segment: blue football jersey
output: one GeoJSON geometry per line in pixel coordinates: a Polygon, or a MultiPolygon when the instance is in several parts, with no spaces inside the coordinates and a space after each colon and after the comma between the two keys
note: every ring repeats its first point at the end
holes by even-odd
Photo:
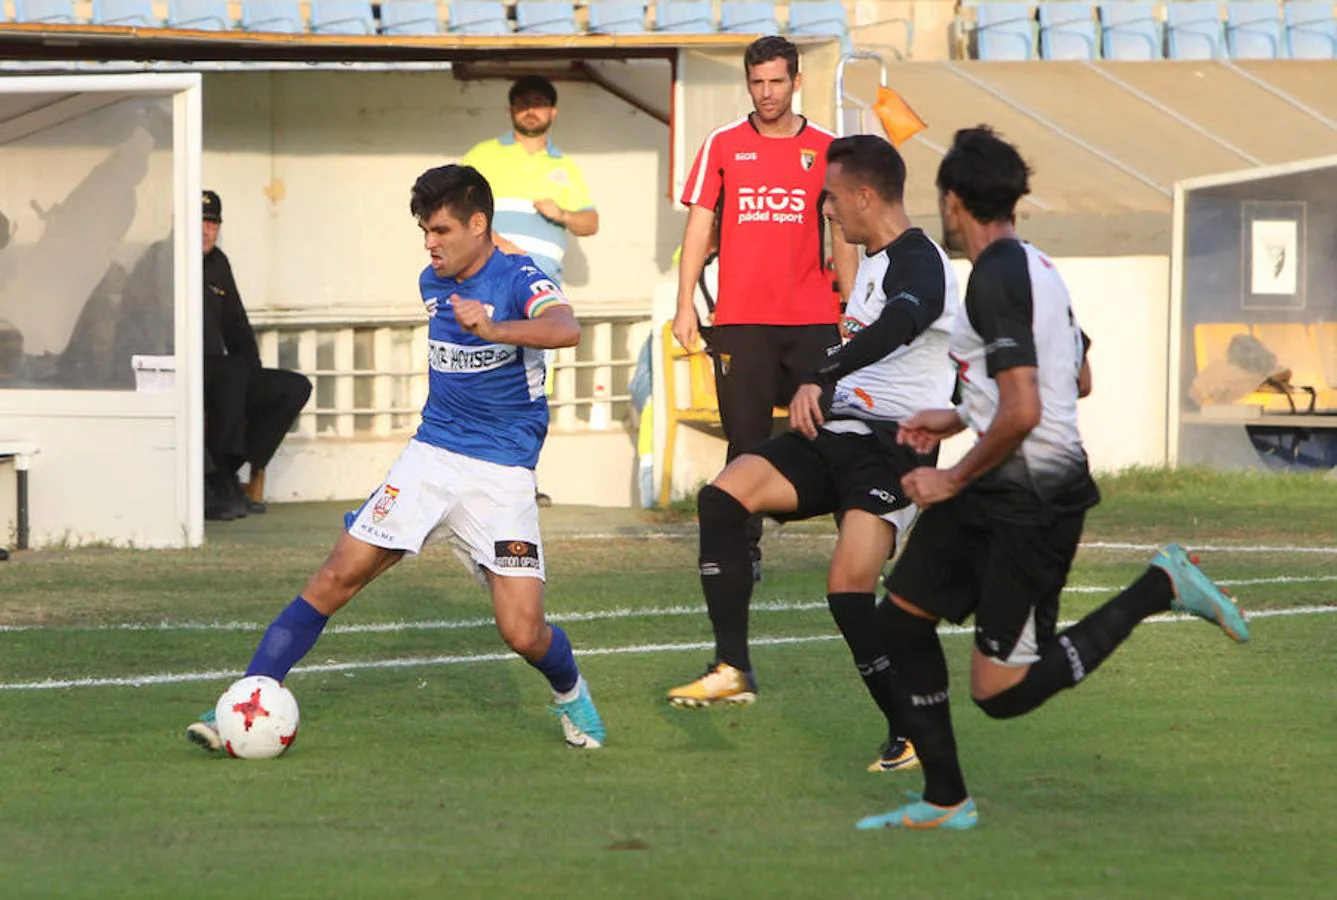
{"type": "Polygon", "coordinates": [[[495,322],[533,318],[552,305],[568,303],[558,286],[526,256],[505,254],[495,250],[481,270],[463,281],[439,277],[427,266],[420,276],[420,293],[431,314],[428,345],[429,391],[416,437],[420,441],[468,456],[504,465],[534,468],[547,431],[549,416],[544,390],[543,350],[486,342],[458,325],[448,299],[453,295],[484,302],[495,322]]]}

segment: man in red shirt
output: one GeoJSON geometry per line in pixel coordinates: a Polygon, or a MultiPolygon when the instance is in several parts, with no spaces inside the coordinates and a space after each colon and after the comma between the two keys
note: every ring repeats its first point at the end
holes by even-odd
{"type": "MultiPolygon", "coordinates": [[[[773,406],[787,404],[800,383],[820,367],[830,349],[840,345],[839,309],[825,265],[822,194],[826,171],[826,151],[835,136],[792,111],[793,94],[801,85],[798,47],[780,36],[763,36],[745,51],[744,68],[754,112],[713,132],[701,147],[681,199],[689,210],[682,247],[674,336],[684,348],[693,349],[701,332],[693,299],[719,217],[719,286],[712,326],[704,336],[714,359],[718,400],[730,461],[771,437],[773,406]]],[[[743,597],[734,602],[712,604],[709,611],[718,644],[746,648],[748,603],[743,597]]],[[[847,297],[857,264],[857,249],[833,232],[833,251],[841,297],[847,297]]],[[[760,516],[748,519],[754,580],[760,580],[760,516]]]]}

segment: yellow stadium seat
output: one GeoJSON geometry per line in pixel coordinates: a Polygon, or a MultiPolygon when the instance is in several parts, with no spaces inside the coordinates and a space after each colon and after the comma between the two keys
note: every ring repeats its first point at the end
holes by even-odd
{"type": "MultiPolygon", "coordinates": [[[[719,425],[720,421],[713,359],[699,339],[696,347],[689,351],[683,349],[673,337],[671,321],[665,323],[662,331],[666,425],[663,467],[659,497],[660,505],[667,505],[670,500],[678,422],[719,425]],[[689,368],[689,390],[683,406],[679,405],[677,378],[677,366],[685,363],[689,368]]],[[[773,413],[778,419],[788,415],[785,407],[775,407],[773,413]]]]}
{"type": "Polygon", "coordinates": [[[1313,332],[1326,385],[1331,388],[1337,388],[1337,322],[1321,322],[1310,326],[1313,332]]]}

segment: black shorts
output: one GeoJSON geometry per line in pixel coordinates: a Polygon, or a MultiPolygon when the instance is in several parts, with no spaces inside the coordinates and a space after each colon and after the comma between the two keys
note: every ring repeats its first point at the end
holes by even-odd
{"type": "Polygon", "coordinates": [[[872,434],[835,433],[821,428],[813,441],[792,431],[777,436],[751,451],[771,463],[795,488],[799,506],[795,512],[773,516],[780,521],[797,520],[854,509],[862,510],[883,518],[902,529],[908,526],[916,511],[899,484],[905,474],[917,467],[934,464],[933,458],[919,456],[909,448],[895,443],[895,425],[889,423],[872,434]]]}
{"type": "Polygon", "coordinates": [[[762,325],[728,325],[712,327],[705,339],[715,363],[716,387],[721,419],[728,445],[728,459],[752,449],[771,437],[774,423],[773,407],[788,405],[797,387],[824,363],[829,349],[841,344],[838,327],[833,324],[794,326],[762,325]]]}
{"type": "Polygon", "coordinates": [[[928,508],[920,517],[903,552],[886,581],[888,591],[931,614],[958,624],[975,615],[975,645],[986,657],[1008,665],[1026,665],[1038,659],[1037,649],[1053,637],[1061,596],[1081,535],[1086,510],[1056,512],[1046,521],[1028,524],[991,518],[975,493],[969,490],[947,502],[928,508]]]}

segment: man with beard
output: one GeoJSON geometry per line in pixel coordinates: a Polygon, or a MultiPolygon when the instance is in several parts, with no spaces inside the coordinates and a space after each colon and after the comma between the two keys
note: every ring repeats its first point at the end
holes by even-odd
{"type": "MultiPolygon", "coordinates": [[[[730,462],[772,437],[774,406],[789,403],[799,385],[825,362],[829,351],[840,345],[840,306],[824,263],[822,207],[828,148],[835,136],[792,111],[794,94],[802,86],[798,47],[783,37],[772,35],[757,39],[744,51],[744,72],[753,112],[710,133],[699,151],[680,200],[689,208],[683,241],[676,314],[672,326],[675,339],[687,350],[695,350],[700,329],[694,298],[718,220],[719,287],[707,344],[714,361],[720,419],[728,443],[727,458],[730,462]]],[[[748,650],[748,603],[746,592],[707,590],[708,610],[716,640],[716,655],[700,678],[668,692],[674,706],[703,706],[719,702],[746,703],[755,699],[756,683],[748,650]]],[[[835,234],[831,243],[842,297],[847,299],[858,262],[856,248],[835,234]]],[[[761,579],[761,517],[745,517],[753,582],[761,579]]],[[[703,579],[714,573],[701,559],[703,579]]]]}
{"type": "MultiPolygon", "coordinates": [[[[528,255],[541,270],[560,285],[569,233],[583,238],[597,233],[600,219],[579,168],[554,145],[549,134],[557,116],[557,90],[548,79],[538,75],[526,75],[513,82],[508,95],[512,130],[500,137],[481,142],[468,151],[460,163],[478,169],[489,183],[495,196],[494,241],[504,253],[528,255]]],[[[550,497],[540,492],[537,496],[540,506],[551,505],[550,497]]],[[[550,365],[551,357],[545,354],[545,363],[550,365]]]]}

